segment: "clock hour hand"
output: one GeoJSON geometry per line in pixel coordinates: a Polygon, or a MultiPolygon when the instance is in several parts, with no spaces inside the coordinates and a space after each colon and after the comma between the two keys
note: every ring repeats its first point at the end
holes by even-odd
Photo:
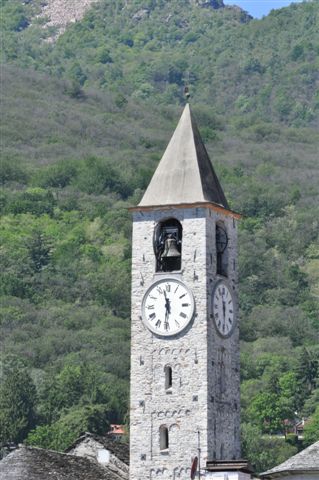
{"type": "Polygon", "coordinates": [[[226,315],[226,302],[224,301],[222,301],[223,311],[223,330],[224,332],[226,317],[225,319],[226,315]]]}
{"type": "Polygon", "coordinates": [[[164,328],[167,330],[169,330],[169,323],[168,321],[169,313],[167,309],[165,313],[164,328]]]}

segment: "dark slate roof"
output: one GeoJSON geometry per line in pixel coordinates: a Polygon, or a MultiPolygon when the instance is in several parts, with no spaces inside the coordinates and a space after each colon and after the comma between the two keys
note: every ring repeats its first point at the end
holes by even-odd
{"type": "Polygon", "coordinates": [[[22,446],[11,453],[0,462],[0,480],[102,480],[123,480],[123,477],[105,467],[100,465],[85,458],[58,452],[31,447],[22,446]]]}
{"type": "Polygon", "coordinates": [[[281,464],[259,475],[263,478],[274,478],[280,476],[280,473],[288,473],[315,472],[319,472],[319,441],[318,441],[281,464]]]}
{"type": "Polygon", "coordinates": [[[250,464],[245,460],[221,460],[207,461],[206,466],[206,470],[210,472],[218,472],[233,471],[238,472],[253,473],[253,470],[250,464]]]}
{"type": "Polygon", "coordinates": [[[102,445],[125,464],[129,466],[129,445],[118,440],[114,440],[109,436],[101,436],[89,433],[85,433],[76,440],[66,451],[66,453],[71,451],[84,441],[85,439],[89,437],[93,439],[102,445]]]}
{"type": "Polygon", "coordinates": [[[229,210],[228,204],[207,152],[188,104],[187,103],[183,112],[176,129],[157,168],[145,193],[138,207],[160,206],[190,204],[207,202],[219,205],[229,210]]]}

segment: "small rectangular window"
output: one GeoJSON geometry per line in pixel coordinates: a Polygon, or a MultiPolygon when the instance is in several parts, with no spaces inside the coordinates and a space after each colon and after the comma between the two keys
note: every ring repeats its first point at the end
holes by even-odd
{"type": "Polygon", "coordinates": [[[168,428],[165,426],[161,426],[160,429],[160,449],[161,451],[166,450],[169,448],[169,439],[168,428]]]}
{"type": "Polygon", "coordinates": [[[169,366],[165,366],[164,370],[165,374],[165,388],[166,390],[171,389],[172,385],[172,368],[169,366]]]}

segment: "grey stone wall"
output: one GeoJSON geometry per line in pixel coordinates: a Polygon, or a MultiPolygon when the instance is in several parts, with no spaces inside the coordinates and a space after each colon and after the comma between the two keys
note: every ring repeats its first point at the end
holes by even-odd
{"type": "Polygon", "coordinates": [[[207,324],[208,358],[207,370],[208,380],[208,448],[210,460],[236,459],[240,458],[240,378],[238,301],[237,230],[236,219],[212,212],[207,219],[207,287],[208,307],[207,324]],[[228,338],[221,337],[216,330],[212,313],[212,295],[216,282],[221,279],[225,281],[233,293],[236,323],[232,335],[228,338]],[[227,278],[216,275],[215,234],[215,226],[217,221],[223,221],[228,237],[228,259],[227,278]],[[212,257],[214,262],[209,262],[212,257]]]}
{"type": "Polygon", "coordinates": [[[130,454],[130,480],[163,479],[180,479],[189,477],[192,460],[198,453],[198,430],[200,434],[202,467],[209,458],[239,458],[239,386],[238,327],[231,338],[224,340],[217,334],[211,316],[211,294],[216,281],[215,224],[217,220],[225,220],[230,240],[228,260],[229,264],[229,282],[237,295],[237,267],[233,262],[237,260],[236,227],[232,220],[205,208],[157,210],[151,212],[135,212],[133,226],[132,281],[131,399],[130,454]],[[158,222],[171,217],[178,219],[183,227],[182,262],[181,272],[174,274],[189,286],[194,294],[196,310],[192,322],[178,336],[162,338],[152,334],[144,325],[141,319],[141,305],[144,293],[152,282],[167,274],[155,272],[155,260],[152,242],[154,228],[158,222]],[[169,429],[169,449],[160,452],[159,430],[162,425],[169,429]],[[165,391],[165,365],[171,365],[173,376],[173,384],[170,392],[165,391]],[[223,373],[223,381],[219,378],[223,373]]]}

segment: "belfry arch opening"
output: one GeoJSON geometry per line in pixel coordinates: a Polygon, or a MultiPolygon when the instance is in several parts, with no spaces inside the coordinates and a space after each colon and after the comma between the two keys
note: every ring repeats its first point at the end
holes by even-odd
{"type": "Polygon", "coordinates": [[[216,222],[216,268],[217,274],[227,277],[228,275],[228,237],[226,228],[223,222],[216,222]]]}
{"type": "Polygon", "coordinates": [[[159,430],[160,449],[161,451],[166,450],[169,448],[169,435],[168,428],[164,425],[162,425],[159,430]]]}
{"type": "Polygon", "coordinates": [[[182,224],[176,219],[170,218],[163,221],[159,222],[155,228],[154,233],[154,251],[156,259],[156,272],[169,272],[181,270],[182,252],[182,224]]]}

